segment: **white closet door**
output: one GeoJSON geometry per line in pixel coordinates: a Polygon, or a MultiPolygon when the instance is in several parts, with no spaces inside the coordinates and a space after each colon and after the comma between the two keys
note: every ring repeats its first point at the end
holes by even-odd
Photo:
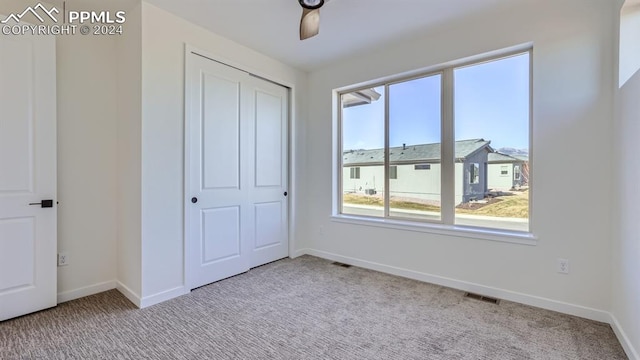
{"type": "Polygon", "coordinates": [[[55,73],[55,37],[20,35],[21,36],[0,36],[0,321],[55,306],[57,293],[56,253],[57,246],[56,181],[56,96],[55,73]],[[50,200],[41,206],[42,200],[50,200]]]}
{"type": "Polygon", "coordinates": [[[287,199],[288,155],[288,91],[284,87],[253,77],[250,88],[255,110],[252,114],[250,125],[254,132],[251,136],[255,155],[250,161],[253,172],[250,194],[253,216],[254,232],[251,241],[251,267],[259,266],[288,256],[288,203],[287,199]]]}
{"type": "Polygon", "coordinates": [[[286,191],[287,166],[286,149],[287,92],[284,88],[252,76],[247,73],[195,54],[189,53],[187,95],[188,112],[187,121],[187,194],[186,209],[188,216],[187,246],[190,287],[194,288],[247,271],[252,267],[285,257],[288,253],[286,191]],[[278,116],[279,122],[274,122],[274,116],[278,116]],[[283,247],[285,252],[274,250],[283,247]]]}

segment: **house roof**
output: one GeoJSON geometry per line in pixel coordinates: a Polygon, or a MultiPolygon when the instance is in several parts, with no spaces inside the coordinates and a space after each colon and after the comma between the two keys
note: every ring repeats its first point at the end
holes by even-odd
{"type": "Polygon", "coordinates": [[[488,163],[519,163],[524,161],[523,159],[508,155],[496,152],[495,152],[488,154],[488,163]]]}
{"type": "Polygon", "coordinates": [[[348,107],[362,105],[366,104],[370,104],[374,101],[378,101],[381,96],[382,95],[373,88],[370,89],[366,89],[344,94],[342,96],[342,103],[343,107],[348,107]]]}
{"type": "Polygon", "coordinates": [[[513,157],[524,162],[529,162],[529,156],[527,155],[510,155],[513,157]]]}
{"type": "MultiPolygon", "coordinates": [[[[401,147],[394,147],[390,148],[390,161],[393,163],[409,163],[413,164],[418,163],[441,162],[441,148],[440,143],[429,144],[407,145],[405,148],[401,147]]],[[[384,163],[384,149],[373,149],[371,150],[348,150],[343,152],[343,165],[375,165],[384,163]]],[[[490,152],[494,151],[489,145],[491,142],[483,139],[471,139],[467,140],[456,141],[455,146],[455,153],[456,161],[462,161],[471,155],[485,148],[490,152]]]]}

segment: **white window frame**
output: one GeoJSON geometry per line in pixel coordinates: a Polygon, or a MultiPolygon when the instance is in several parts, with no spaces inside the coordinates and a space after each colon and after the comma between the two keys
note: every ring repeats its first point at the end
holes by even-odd
{"type": "MultiPolygon", "coordinates": [[[[406,73],[380,79],[354,86],[335,89],[333,102],[334,126],[334,174],[332,220],[338,222],[387,228],[410,231],[416,231],[458,237],[464,237],[529,245],[537,245],[537,238],[533,232],[533,180],[533,64],[534,60],[532,43],[520,45],[406,73]],[[385,87],[384,101],[388,104],[389,88],[392,84],[430,76],[442,74],[442,81],[441,160],[441,220],[436,221],[400,219],[389,217],[389,206],[385,206],[385,218],[342,214],[343,197],[342,188],[342,143],[342,113],[341,94],[381,86],[385,87]],[[466,66],[472,66],[524,54],[529,54],[529,181],[529,231],[525,232],[485,227],[475,227],[455,224],[455,149],[453,88],[454,80],[454,70],[466,66]]],[[[385,152],[388,153],[389,145],[389,122],[388,105],[385,105],[385,152]]],[[[389,162],[385,160],[385,189],[389,190],[389,162]]],[[[388,191],[384,191],[387,198],[385,203],[389,204],[388,191]]]]}

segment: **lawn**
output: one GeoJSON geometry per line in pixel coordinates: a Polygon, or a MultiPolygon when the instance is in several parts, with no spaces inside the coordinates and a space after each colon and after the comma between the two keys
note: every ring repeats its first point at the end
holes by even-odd
{"type": "MultiPolygon", "coordinates": [[[[366,205],[383,207],[383,201],[382,197],[376,196],[372,196],[352,194],[343,194],[343,201],[349,204],[366,205]]],[[[406,201],[400,201],[391,199],[391,208],[408,210],[429,211],[439,212],[441,207],[416,202],[406,201]]]]}
{"type": "Polygon", "coordinates": [[[503,196],[496,198],[496,202],[487,205],[473,210],[472,209],[456,208],[456,214],[468,214],[488,216],[498,217],[519,218],[528,218],[529,212],[529,191],[527,190],[522,192],[514,192],[514,194],[510,196],[503,196]]]}
{"type": "MultiPolygon", "coordinates": [[[[456,214],[467,214],[498,217],[517,218],[528,218],[529,208],[529,190],[521,192],[515,192],[509,196],[502,196],[494,199],[488,204],[475,209],[469,209],[462,207],[456,207],[456,214]]],[[[376,206],[383,207],[383,197],[352,194],[344,194],[343,199],[345,203],[350,204],[376,206]]],[[[441,207],[432,205],[409,201],[402,201],[391,199],[390,207],[397,209],[439,212],[441,207]]]]}

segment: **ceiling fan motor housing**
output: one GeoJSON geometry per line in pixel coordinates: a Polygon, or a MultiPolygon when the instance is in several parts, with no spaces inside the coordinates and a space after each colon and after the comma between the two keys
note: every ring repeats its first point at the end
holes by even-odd
{"type": "Polygon", "coordinates": [[[325,1],[323,0],[299,0],[300,5],[304,8],[306,9],[313,10],[318,9],[323,6],[325,1]]]}

